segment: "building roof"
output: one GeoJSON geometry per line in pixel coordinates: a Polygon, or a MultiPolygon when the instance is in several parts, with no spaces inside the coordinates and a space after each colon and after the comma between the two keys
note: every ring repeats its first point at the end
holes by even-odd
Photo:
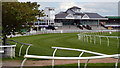
{"type": "Polygon", "coordinates": [[[105,18],[97,13],[84,13],[86,14],[91,18],[105,18]]]}
{"type": "Polygon", "coordinates": [[[55,18],[65,18],[68,14],[69,13],[61,12],[57,14],[56,13],[55,18]]]}
{"type": "Polygon", "coordinates": [[[68,9],[82,9],[78,7],[76,7],[78,6],[74,6],[68,9]]]}
{"type": "Polygon", "coordinates": [[[106,18],[113,19],[120,19],[120,16],[106,16],[106,18]]]}
{"type": "Polygon", "coordinates": [[[82,9],[76,6],[74,6],[70,8],[66,10],[66,14],[67,12],[68,11],[72,11],[75,15],[76,12],[71,9],[82,9]]]}
{"type": "Polygon", "coordinates": [[[72,14],[67,12],[69,9],[72,13],[73,11],[72,15],[73,13],[73,16],[77,16],[75,15],[83,17],[85,15],[86,15],[91,19],[109,19],[102,16],[97,13],[87,13],[75,12],[72,10],[70,9],[78,8],[76,9],[81,9],[81,8],[74,6],[68,9],[67,10],[66,12],[61,12],[55,15],[55,18],[67,18],[65,17],[69,14],[72,14]]]}
{"type": "Polygon", "coordinates": [[[82,13],[76,13],[73,15],[79,15],[84,16],[86,14],[82,13]]]}

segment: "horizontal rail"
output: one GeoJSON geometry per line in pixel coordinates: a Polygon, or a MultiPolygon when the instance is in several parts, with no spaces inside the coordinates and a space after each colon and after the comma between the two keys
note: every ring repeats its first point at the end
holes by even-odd
{"type": "Polygon", "coordinates": [[[6,41],[10,41],[18,43],[24,45],[32,46],[32,44],[23,43],[13,40],[8,40],[6,41]]]}
{"type": "Polygon", "coordinates": [[[4,51],[0,51],[0,55],[2,53],[4,53],[4,51]]]}
{"type": "Polygon", "coordinates": [[[105,36],[95,35],[91,35],[81,34],[77,34],[78,36],[81,35],[88,36],[92,36],[103,37],[115,38],[120,38],[120,36],[105,36]]]}
{"type": "Polygon", "coordinates": [[[85,57],[59,57],[47,56],[42,56],[30,55],[25,55],[24,58],[31,58],[44,59],[52,59],[61,60],[59,59],[64,60],[78,60],[85,59],[83,60],[88,59],[96,59],[109,58],[116,57],[120,57],[120,54],[115,54],[113,55],[109,55],[97,56],[85,57]]]}
{"type": "Polygon", "coordinates": [[[104,37],[115,38],[120,38],[119,36],[98,36],[100,37],[104,37]]]}
{"type": "Polygon", "coordinates": [[[16,45],[8,45],[6,46],[0,46],[0,47],[4,48],[5,47],[16,47],[16,45]]]}
{"type": "Polygon", "coordinates": [[[79,49],[68,48],[58,47],[51,47],[54,48],[65,50],[69,50],[78,51],[89,53],[97,55],[107,55],[105,54],[99,53],[90,51],[79,49]]]}

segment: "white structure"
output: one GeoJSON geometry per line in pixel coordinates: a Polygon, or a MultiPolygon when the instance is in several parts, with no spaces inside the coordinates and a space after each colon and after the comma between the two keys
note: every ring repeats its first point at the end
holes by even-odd
{"type": "Polygon", "coordinates": [[[44,19],[47,24],[48,22],[48,25],[54,24],[55,14],[55,9],[50,7],[46,7],[44,10],[45,15],[46,15],[44,19]]]}
{"type": "MultiPolygon", "coordinates": [[[[119,57],[120,55],[120,54],[116,54],[110,55],[99,53],[85,50],[79,49],[68,48],[60,47],[51,47],[54,48],[54,51],[52,56],[44,56],[32,55],[28,55],[28,49],[30,48],[27,48],[26,53],[24,57],[25,58],[22,63],[21,66],[21,68],[23,68],[24,64],[27,59],[28,58],[41,59],[51,59],[52,61],[52,68],[54,68],[54,62],[55,64],[54,60],[59,60],[57,59],[62,60],[78,60],[78,68],[80,68],[80,60],[87,60],[87,61],[84,66],[84,68],[88,67],[87,66],[87,62],[88,64],[89,60],[96,59],[108,58],[112,58],[119,57]],[[56,57],[55,55],[57,50],[68,50],[81,52],[79,56],[77,57],[56,57]],[[93,56],[87,57],[83,57],[81,56],[85,53],[88,53],[96,55],[100,55],[98,56],[93,56]]],[[[116,59],[115,66],[115,68],[118,68],[119,59],[120,58],[116,59]]]]}

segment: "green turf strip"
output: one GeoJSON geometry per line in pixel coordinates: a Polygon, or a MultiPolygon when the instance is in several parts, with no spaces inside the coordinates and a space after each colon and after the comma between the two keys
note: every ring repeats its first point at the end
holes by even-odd
{"type": "MultiPolygon", "coordinates": [[[[95,38],[97,39],[96,44],[88,42],[83,42],[82,40],[78,40],[77,35],[79,33],[65,33],[61,34],[59,33],[57,34],[44,34],[29,36],[20,37],[10,38],[11,39],[21,42],[26,43],[33,44],[33,46],[31,46],[29,50],[29,54],[35,55],[39,55],[42,56],[42,55],[51,56],[54,50],[55,49],[50,48],[53,46],[60,47],[72,48],[81,49],[97,52],[107,54],[114,54],[118,53],[117,41],[118,43],[117,39],[112,39],[111,37],[110,41],[110,45],[108,48],[107,44],[107,40],[106,38],[102,38],[102,43],[100,46],[99,42],[99,38],[95,38]]],[[[78,55],[82,52],[71,51],[61,50],[57,50],[55,57],[56,56],[80,56],[78,55]]],[[[110,35],[109,33],[90,33],[88,34],[99,35],[97,34],[106,35],[110,35]]],[[[16,56],[18,56],[19,49],[21,45],[18,44],[16,48],[16,56]]],[[[24,56],[25,52],[26,46],[24,46],[22,52],[22,56],[24,56]]],[[[112,35],[116,36],[119,34],[115,32],[114,31],[111,35],[114,36],[112,35]]],[[[90,56],[93,54],[89,54],[85,53],[85,54],[82,55],[84,56],[90,56]]],[[[22,57],[16,57],[19,58],[24,58],[22,57]]]]}

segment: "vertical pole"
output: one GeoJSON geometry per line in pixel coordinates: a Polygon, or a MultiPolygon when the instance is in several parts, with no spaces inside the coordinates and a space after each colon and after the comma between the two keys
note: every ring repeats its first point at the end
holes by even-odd
{"type": "Polygon", "coordinates": [[[89,58],[85,64],[84,68],[86,68],[89,61],[89,58]]]}
{"type": "Polygon", "coordinates": [[[92,36],[90,36],[90,43],[92,43],[92,36]]]}
{"type": "Polygon", "coordinates": [[[94,45],[96,42],[96,37],[94,35],[94,45]]]}
{"type": "Polygon", "coordinates": [[[120,56],[118,54],[118,58],[115,64],[115,68],[118,68],[119,58],[120,56]]]}
{"type": "Polygon", "coordinates": [[[89,39],[87,35],[87,41],[88,43],[88,39],[89,39]]]}
{"type": "Polygon", "coordinates": [[[81,35],[82,39],[83,42],[84,40],[83,35],[81,35]]]}
{"type": "Polygon", "coordinates": [[[13,47],[14,52],[13,50],[14,54],[13,52],[14,55],[12,56],[15,57],[15,47],[13,47]]]}
{"type": "Polygon", "coordinates": [[[22,62],[21,67],[19,68],[23,68],[23,66],[25,62],[27,59],[26,57],[22,62]]]}
{"type": "Polygon", "coordinates": [[[84,43],[86,40],[86,35],[84,35],[84,43]]]}
{"type": "Polygon", "coordinates": [[[107,44],[109,47],[109,38],[107,37],[106,36],[107,40],[107,44]]]}
{"type": "Polygon", "coordinates": [[[26,56],[28,53],[28,51],[30,47],[30,45],[29,45],[26,50],[26,56]]]}
{"type": "Polygon", "coordinates": [[[78,39],[81,40],[81,36],[79,34],[78,38],[79,37],[78,39]]]}
{"type": "Polygon", "coordinates": [[[12,45],[11,47],[11,59],[13,56],[13,51],[12,53],[13,49],[12,51],[12,45]]]}
{"type": "Polygon", "coordinates": [[[101,37],[99,35],[100,42],[100,46],[101,44],[101,37]]]}
{"type": "MultiPolygon", "coordinates": [[[[78,68],[80,68],[80,60],[78,60],[78,68]]],[[[84,52],[82,50],[82,53],[78,56],[81,57],[82,56],[84,52]]]]}
{"type": "MultiPolygon", "coordinates": [[[[57,50],[57,48],[56,48],[53,53],[53,57],[54,57],[57,50]]],[[[54,58],[52,61],[52,68],[54,68],[54,58]]]]}
{"type": "Polygon", "coordinates": [[[118,49],[119,47],[119,37],[117,37],[118,43],[117,44],[118,49]]]}
{"type": "Polygon", "coordinates": [[[81,35],[77,34],[78,38],[78,40],[80,40],[80,36],[81,35]]]}
{"type": "Polygon", "coordinates": [[[85,35],[83,35],[83,40],[85,43],[85,35]]]}
{"type": "Polygon", "coordinates": [[[22,45],[19,50],[19,56],[21,56],[21,52],[23,45],[22,45]]]}

